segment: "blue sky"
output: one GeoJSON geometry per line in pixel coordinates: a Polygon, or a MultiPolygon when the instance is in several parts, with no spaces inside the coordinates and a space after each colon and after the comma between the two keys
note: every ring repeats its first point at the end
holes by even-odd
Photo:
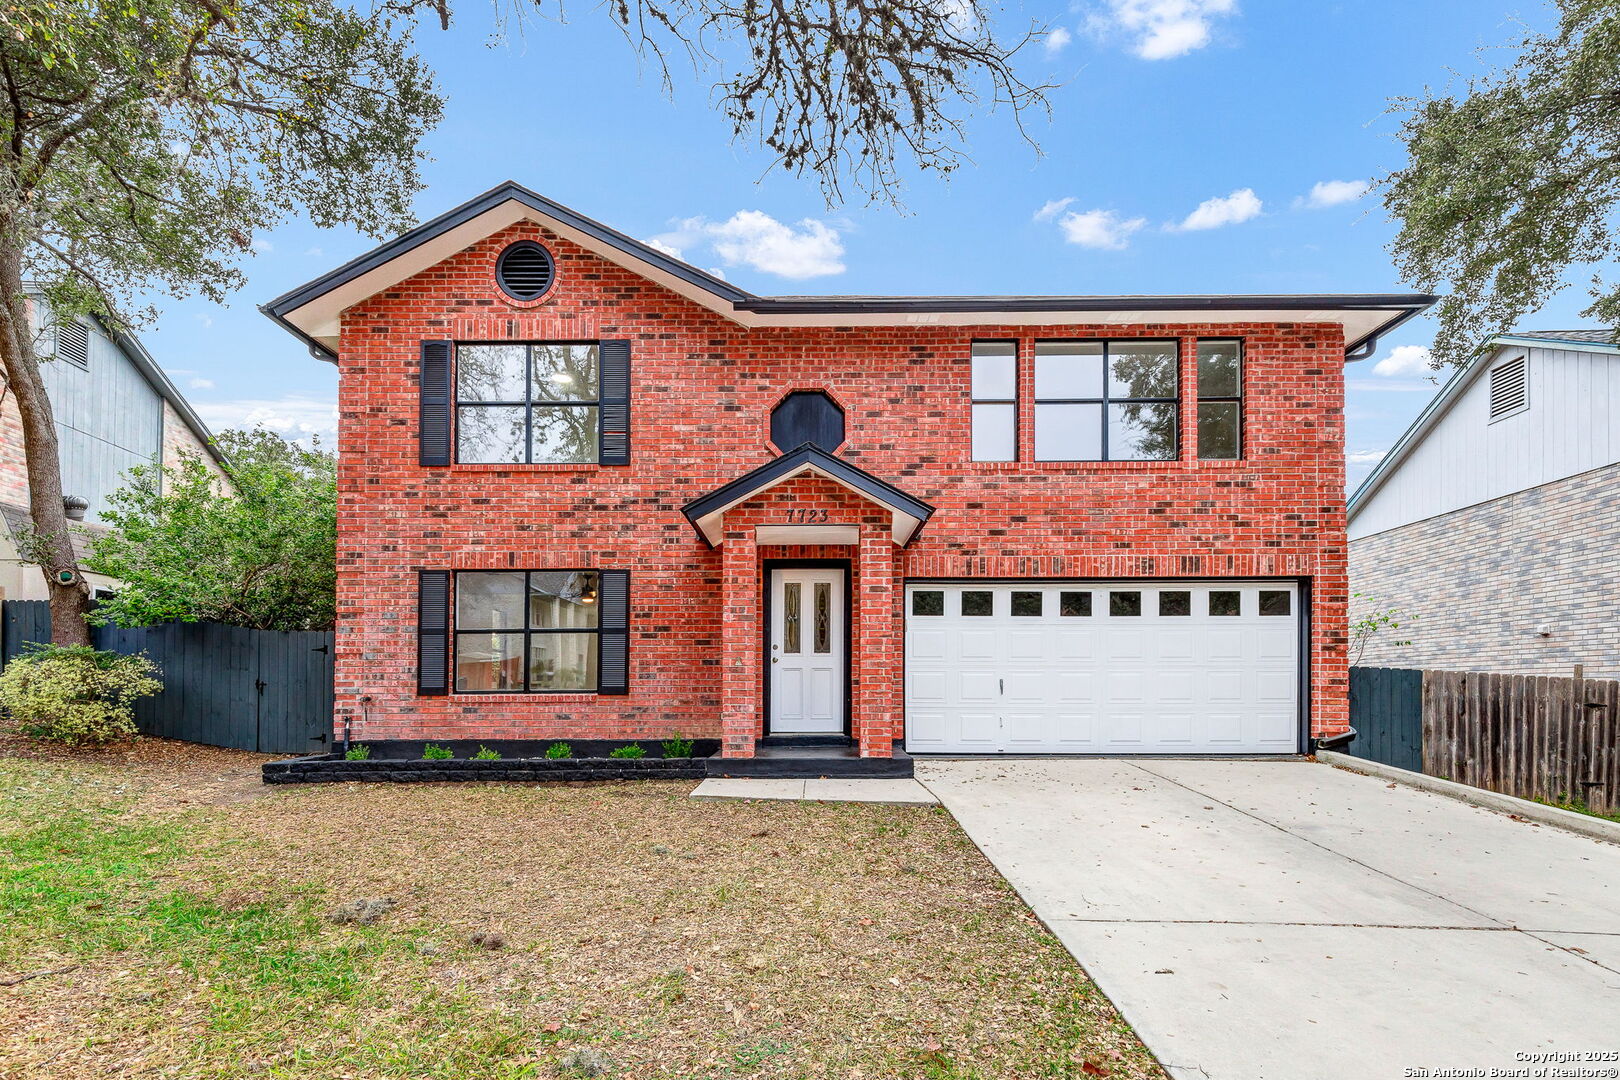
{"type": "MultiPolygon", "coordinates": [[[[1544,5],[1486,0],[1109,0],[1006,8],[998,21],[1007,29],[1035,20],[1058,30],[1020,61],[1027,80],[1056,80],[1050,123],[1040,117],[1031,129],[1045,156],[1020,141],[1006,115],[980,114],[969,123],[969,161],[947,182],[929,174],[909,177],[905,212],[853,202],[829,211],[813,181],[767,172],[768,157],[730,139],[702,75],[678,71],[673,98],[637,64],[619,34],[588,4],[573,10],[570,23],[532,22],[521,38],[492,45],[489,7],[465,0],[451,32],[424,25],[417,39],[449,98],[445,121],[430,137],[419,217],[428,218],[503,180],[514,179],[626,232],[677,248],[689,260],[759,293],[1038,293],[1369,292],[1402,290],[1385,249],[1394,232],[1374,197],[1355,198],[1362,182],[1397,166],[1402,158],[1387,100],[1477,70],[1480,46],[1500,46],[1551,19],[1544,5]]],[[[142,338],[215,428],[260,420],[290,433],[332,430],[336,374],[257,312],[256,305],[341,263],[375,243],[356,233],[321,231],[297,220],[258,239],[246,286],[226,305],[154,298],[163,313],[142,338]]],[[[1348,443],[1352,480],[1364,474],[1432,395],[1435,382],[1420,364],[1432,327],[1415,321],[1382,344],[1377,360],[1349,366],[1348,443]]],[[[1584,291],[1568,290],[1527,329],[1578,326],[1584,291]]]]}

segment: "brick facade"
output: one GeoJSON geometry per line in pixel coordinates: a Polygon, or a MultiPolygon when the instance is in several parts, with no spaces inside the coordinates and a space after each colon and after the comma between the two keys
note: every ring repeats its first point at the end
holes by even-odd
{"type": "Polygon", "coordinates": [[[1318,735],[1346,727],[1343,334],[1337,324],[953,326],[746,329],[532,224],[520,223],[347,310],[341,324],[337,717],[356,722],[356,738],[633,738],[680,734],[723,738],[728,753],[747,753],[761,726],[761,566],[764,559],[818,555],[852,560],[852,728],[864,754],[881,757],[903,736],[901,585],[911,577],[1301,577],[1311,581],[1310,713],[1318,735]],[[489,694],[417,696],[414,570],[594,567],[631,571],[631,683],[629,696],[489,694]],[[627,466],[417,465],[417,365],[421,340],[632,340],[632,462],[627,466]],[[1166,462],[1033,463],[1033,339],[1082,336],[1182,338],[1181,460],[1166,462]],[[847,440],[839,456],[937,507],[934,517],[908,549],[889,542],[887,513],[840,487],[815,478],[794,479],[727,513],[725,543],[710,550],[680,515],[682,504],[774,458],[768,430],[770,408],[792,389],[826,389],[847,411],[847,440]],[[1194,458],[1196,337],[1244,337],[1247,355],[1245,461],[1201,462],[1194,458]],[[970,462],[969,344],[978,337],[1020,340],[1019,463],[970,462]],[[520,237],[539,239],[557,255],[557,283],[539,303],[513,304],[493,284],[497,253],[520,237]],[[788,506],[828,508],[831,520],[860,526],[859,545],[816,549],[756,546],[753,525],[784,522],[788,506]]]}
{"type": "Polygon", "coordinates": [[[1580,662],[1588,678],[1620,678],[1620,618],[1614,603],[1620,592],[1620,559],[1615,556],[1615,537],[1620,534],[1620,463],[1362,538],[1350,544],[1352,588],[1364,596],[1354,599],[1354,618],[1375,607],[1393,606],[1408,617],[1398,633],[1385,631],[1371,638],[1359,662],[1367,665],[1565,676],[1580,662]]]}

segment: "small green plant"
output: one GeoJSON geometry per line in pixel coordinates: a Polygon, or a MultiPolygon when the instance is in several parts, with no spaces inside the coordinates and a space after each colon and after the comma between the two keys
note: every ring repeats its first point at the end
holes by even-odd
{"type": "MultiPolygon", "coordinates": [[[[1349,624],[1351,665],[1359,665],[1363,654],[1373,638],[1385,632],[1397,633],[1402,629],[1403,621],[1408,624],[1416,620],[1418,616],[1405,614],[1393,606],[1384,605],[1371,595],[1356,591],[1352,596],[1352,604],[1363,612],[1349,624]]],[[[1399,638],[1388,643],[1395,647],[1407,647],[1413,644],[1411,639],[1399,638]]]]}
{"type": "Polygon", "coordinates": [[[609,758],[624,759],[639,759],[645,757],[646,749],[638,744],[630,744],[613,749],[609,754],[609,758]]]}
{"type": "Polygon", "coordinates": [[[662,750],[664,758],[689,758],[693,756],[695,742],[675,734],[672,738],[662,741],[662,750]]]}
{"type": "Polygon", "coordinates": [[[424,760],[446,760],[454,758],[454,754],[451,749],[434,744],[428,743],[424,747],[422,756],[424,760]]]}
{"type": "Polygon", "coordinates": [[[545,752],[545,758],[555,760],[573,758],[573,750],[569,743],[558,741],[549,745],[545,752]]]}
{"type": "Polygon", "coordinates": [[[353,744],[345,751],[345,760],[358,761],[370,760],[371,754],[371,746],[363,744],[353,744]]]}
{"type": "Polygon", "coordinates": [[[473,760],[501,760],[501,754],[481,744],[478,751],[472,757],[473,760]]]}
{"type": "Polygon", "coordinates": [[[135,701],[162,691],[159,668],[144,654],[123,655],[90,647],[30,644],[0,672],[0,708],[20,733],[73,746],[98,745],[137,734],[132,707],[135,701]]]}

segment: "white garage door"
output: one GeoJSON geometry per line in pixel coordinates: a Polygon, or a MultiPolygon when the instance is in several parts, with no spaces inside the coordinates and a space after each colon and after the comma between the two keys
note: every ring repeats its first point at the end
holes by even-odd
{"type": "Polygon", "coordinates": [[[906,748],[913,752],[1130,754],[1299,753],[1299,594],[1291,582],[1168,582],[913,584],[906,588],[906,748]]]}

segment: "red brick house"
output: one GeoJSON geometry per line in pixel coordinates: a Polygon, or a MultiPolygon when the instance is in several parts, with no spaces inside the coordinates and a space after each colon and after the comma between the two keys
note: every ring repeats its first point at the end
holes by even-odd
{"type": "Polygon", "coordinates": [[[756,296],[518,186],[507,183],[267,305],[264,311],[340,368],[338,722],[363,725],[364,738],[655,739],[676,734],[720,738],[728,772],[777,745],[807,741],[862,760],[921,753],[1296,753],[1347,729],[1343,363],[1370,354],[1377,336],[1428,306],[1430,296],[756,296]]]}

